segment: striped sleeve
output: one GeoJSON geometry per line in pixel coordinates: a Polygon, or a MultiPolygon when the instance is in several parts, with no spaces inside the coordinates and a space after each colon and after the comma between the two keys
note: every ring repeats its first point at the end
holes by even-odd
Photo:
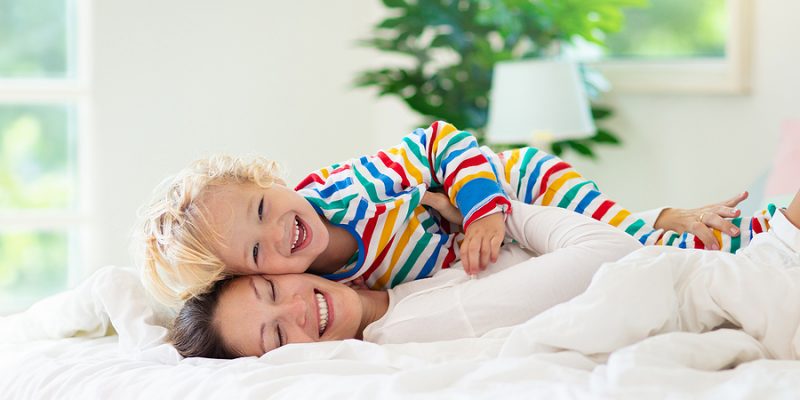
{"type": "Polygon", "coordinates": [[[495,172],[485,155],[481,152],[473,135],[465,131],[459,131],[452,125],[438,120],[426,129],[418,129],[404,138],[400,145],[379,153],[376,158],[385,169],[396,178],[389,180],[400,186],[415,186],[423,183],[430,188],[441,188],[464,216],[464,228],[479,218],[498,211],[510,211],[510,202],[498,181],[495,172]]]}
{"type": "MultiPolygon", "coordinates": [[[[511,150],[498,154],[505,169],[500,175],[506,182],[513,197],[529,204],[560,207],[577,212],[621,229],[646,245],[662,245],[689,248],[704,248],[704,244],[692,234],[660,230],[647,223],[613,200],[605,196],[592,181],[585,178],[567,163],[555,156],[535,148],[531,147],[511,150]]],[[[715,229],[714,233],[723,251],[734,252],[747,243],[754,234],[763,231],[774,211],[766,210],[758,216],[748,219],[737,218],[730,221],[740,229],[741,235],[734,238],[715,229]]]]}

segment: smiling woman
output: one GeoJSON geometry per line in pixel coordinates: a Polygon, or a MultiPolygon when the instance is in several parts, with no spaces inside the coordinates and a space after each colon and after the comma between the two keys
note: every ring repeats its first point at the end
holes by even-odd
{"type": "Polygon", "coordinates": [[[171,335],[175,347],[185,356],[232,358],[243,356],[258,356],[287,344],[353,339],[382,343],[422,342],[480,336],[496,328],[518,324],[557,304],[576,296],[586,288],[593,274],[603,262],[615,260],[640,247],[636,240],[614,227],[562,209],[514,203],[515,211],[507,220],[508,233],[521,244],[510,244],[503,247],[496,263],[492,264],[480,279],[472,280],[459,268],[444,269],[432,277],[402,284],[386,291],[377,291],[351,287],[310,274],[264,275],[242,276],[218,282],[210,293],[188,300],[176,319],[171,335]]]}

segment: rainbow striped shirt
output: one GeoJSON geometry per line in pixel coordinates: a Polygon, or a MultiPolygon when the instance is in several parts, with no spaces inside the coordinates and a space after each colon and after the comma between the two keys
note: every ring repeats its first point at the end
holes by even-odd
{"type": "MultiPolygon", "coordinates": [[[[618,227],[638,239],[641,243],[703,249],[703,244],[693,235],[657,230],[602,194],[593,182],[585,179],[567,163],[552,155],[534,148],[517,149],[495,154],[488,148],[479,148],[473,136],[439,120],[426,129],[418,129],[405,137],[399,145],[370,156],[362,156],[315,171],[302,180],[294,189],[308,200],[322,216],[352,232],[358,244],[357,258],[325,278],[346,282],[361,276],[372,289],[382,289],[429,276],[459,259],[459,245],[464,237],[436,212],[420,204],[423,194],[429,190],[443,191],[464,215],[464,228],[479,218],[497,212],[510,211],[509,198],[532,204],[549,205],[572,210],[618,227]]],[[[743,233],[735,239],[714,230],[723,250],[733,251],[746,244],[753,235],[768,228],[768,221],[775,207],[754,218],[733,220],[743,233]]]]}

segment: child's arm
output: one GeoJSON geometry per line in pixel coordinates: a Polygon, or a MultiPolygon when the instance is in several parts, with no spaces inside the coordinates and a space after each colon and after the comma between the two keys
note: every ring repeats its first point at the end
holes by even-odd
{"type": "MultiPolygon", "coordinates": [[[[771,215],[769,209],[755,219],[746,219],[738,218],[722,221],[721,216],[728,216],[734,206],[746,196],[743,194],[725,202],[693,210],[668,209],[666,213],[680,211],[684,214],[676,216],[672,221],[661,221],[667,229],[657,229],[604,195],[591,180],[587,180],[567,163],[555,156],[534,148],[521,148],[497,154],[505,165],[502,173],[508,191],[521,201],[527,203],[565,208],[607,223],[624,231],[646,245],[666,245],[693,248],[717,248],[725,251],[734,252],[749,241],[750,236],[762,230],[771,215]],[[714,228],[704,239],[706,243],[694,234],[688,232],[680,233],[668,230],[678,228],[676,223],[685,223],[698,213],[704,216],[704,223],[708,223],[713,213],[720,217],[720,221],[711,221],[728,230],[724,233],[714,228]],[[740,231],[741,235],[729,235],[730,229],[729,223],[740,231]]],[[[691,225],[690,230],[700,234],[709,233],[700,227],[699,223],[691,225]]]]}

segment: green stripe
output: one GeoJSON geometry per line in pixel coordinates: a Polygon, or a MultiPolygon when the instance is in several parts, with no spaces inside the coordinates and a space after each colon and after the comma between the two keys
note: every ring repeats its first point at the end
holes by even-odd
{"type": "Polygon", "coordinates": [[[770,203],[767,207],[768,213],[771,215],[769,216],[773,216],[777,208],[775,204],[770,203]]]}
{"type": "Polygon", "coordinates": [[[738,227],[740,231],[740,235],[735,237],[731,237],[731,244],[730,253],[734,253],[740,248],[741,244],[741,236],[742,232],[741,227],[742,217],[732,219],[730,222],[735,226],[738,227]]]}
{"type": "Polygon", "coordinates": [[[557,207],[566,209],[569,204],[570,204],[577,194],[581,187],[587,184],[592,183],[591,181],[585,181],[570,189],[558,204],[557,207]]]}
{"type": "Polygon", "coordinates": [[[414,191],[409,201],[407,213],[404,220],[408,221],[416,207],[419,206],[420,202],[420,192],[418,191],[414,191]]]}
{"type": "Polygon", "coordinates": [[[672,244],[680,235],[674,232],[673,231],[672,235],[666,244],[666,246],[671,246],[672,244]]]}
{"type": "Polygon", "coordinates": [[[637,231],[643,226],[645,225],[645,221],[641,219],[639,219],[636,221],[627,228],[625,230],[626,233],[632,236],[634,236],[637,231]]]}
{"type": "Polygon", "coordinates": [[[406,277],[416,264],[420,255],[425,249],[433,236],[428,234],[424,234],[422,239],[417,242],[411,254],[397,273],[392,280],[390,287],[393,287],[403,282],[406,277]]]}
{"type": "Polygon", "coordinates": [[[439,171],[441,164],[442,160],[448,153],[449,148],[459,143],[464,139],[472,136],[467,132],[461,130],[458,134],[454,135],[447,139],[447,145],[442,149],[438,149],[438,154],[435,159],[434,166],[434,170],[439,171]]]}
{"type": "Polygon", "coordinates": [[[343,220],[346,215],[348,211],[348,208],[345,208],[334,214],[331,218],[329,218],[330,222],[334,223],[335,224],[339,224],[343,220]]]}
{"type": "Polygon", "coordinates": [[[313,197],[305,197],[308,201],[313,203],[323,210],[329,210],[334,209],[345,208],[349,207],[349,205],[353,198],[357,197],[357,194],[352,194],[341,199],[334,201],[329,202],[325,200],[313,197]]]}
{"type": "Polygon", "coordinates": [[[420,153],[419,147],[419,143],[414,142],[408,137],[404,137],[403,142],[407,144],[407,147],[422,165],[424,165],[426,169],[428,168],[427,163],[427,157],[420,153]]]}
{"type": "Polygon", "coordinates": [[[356,168],[351,168],[354,174],[365,190],[366,190],[370,200],[376,203],[381,203],[383,202],[379,197],[375,189],[375,185],[364,177],[356,168]]]}
{"type": "Polygon", "coordinates": [[[522,179],[524,175],[525,177],[527,166],[529,165],[530,161],[539,150],[535,148],[529,148],[524,151],[525,153],[520,162],[520,173],[518,181],[517,188],[516,192],[518,197],[521,196],[520,192],[522,179]]]}

